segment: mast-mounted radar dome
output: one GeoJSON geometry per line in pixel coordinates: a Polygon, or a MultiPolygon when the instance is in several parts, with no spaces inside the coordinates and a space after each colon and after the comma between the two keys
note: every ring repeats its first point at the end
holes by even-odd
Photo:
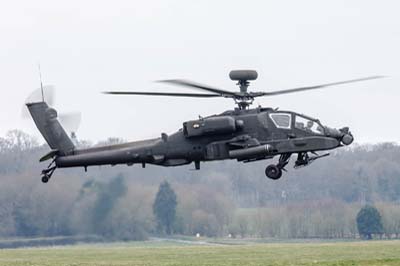
{"type": "Polygon", "coordinates": [[[258,73],[254,70],[232,70],[231,72],[230,70],[229,76],[231,80],[240,81],[256,80],[258,76],[258,73]]]}
{"type": "Polygon", "coordinates": [[[232,70],[231,72],[230,70],[229,76],[231,80],[238,81],[237,85],[239,85],[241,94],[242,93],[247,93],[247,89],[250,83],[247,81],[252,80],[256,80],[258,76],[257,72],[254,70],[232,70]]]}

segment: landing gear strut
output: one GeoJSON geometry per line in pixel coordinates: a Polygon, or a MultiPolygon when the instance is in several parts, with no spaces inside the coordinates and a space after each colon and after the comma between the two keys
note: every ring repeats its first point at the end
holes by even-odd
{"type": "Polygon", "coordinates": [[[47,183],[49,181],[57,167],[54,165],[53,165],[55,162],[55,160],[53,160],[46,169],[42,170],[42,175],[41,180],[43,183],[47,183]]]}
{"type": "Polygon", "coordinates": [[[303,153],[299,153],[296,161],[295,162],[294,168],[297,168],[306,166],[310,164],[317,159],[329,156],[329,153],[318,155],[317,153],[313,152],[311,153],[315,156],[309,156],[307,152],[301,152],[303,153]]]}
{"type": "Polygon", "coordinates": [[[266,176],[271,179],[275,180],[279,179],[282,175],[282,170],[285,171],[286,171],[284,168],[288,163],[291,156],[290,152],[285,154],[282,154],[279,159],[279,161],[277,165],[272,164],[266,167],[265,172],[266,176]]]}

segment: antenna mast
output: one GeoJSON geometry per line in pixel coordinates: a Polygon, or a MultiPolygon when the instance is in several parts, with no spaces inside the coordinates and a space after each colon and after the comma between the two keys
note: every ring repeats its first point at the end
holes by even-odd
{"type": "Polygon", "coordinates": [[[40,63],[38,63],[38,68],[40,81],[40,85],[42,98],[42,102],[45,102],[44,95],[43,85],[42,81],[42,77],[41,72],[40,63]]]}

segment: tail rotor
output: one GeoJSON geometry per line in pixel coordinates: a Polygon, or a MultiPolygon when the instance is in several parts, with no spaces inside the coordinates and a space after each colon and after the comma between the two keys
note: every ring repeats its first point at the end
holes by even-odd
{"type": "MultiPolygon", "coordinates": [[[[31,92],[29,96],[26,98],[25,103],[22,109],[21,113],[21,117],[26,120],[32,118],[25,104],[30,103],[43,102],[43,101],[47,103],[50,107],[55,107],[56,91],[55,86],[51,85],[45,85],[38,88],[31,92]]],[[[58,118],[60,122],[71,138],[76,142],[76,134],[81,122],[82,117],[81,112],[77,111],[72,111],[68,112],[58,113],[58,118]]]]}

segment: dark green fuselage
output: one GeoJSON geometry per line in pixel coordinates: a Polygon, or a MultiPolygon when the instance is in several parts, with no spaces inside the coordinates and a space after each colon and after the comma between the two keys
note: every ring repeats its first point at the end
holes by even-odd
{"type": "Polygon", "coordinates": [[[264,159],[268,159],[280,154],[286,154],[333,149],[342,145],[340,140],[344,137],[340,132],[321,125],[318,120],[303,116],[293,112],[285,111],[277,111],[273,109],[261,108],[227,111],[221,114],[191,121],[185,122],[183,128],[169,136],[163,133],[161,138],[109,146],[86,149],[74,149],[59,157],[55,160],[57,167],[72,167],[97,165],[136,164],[152,164],[164,166],[174,166],[187,164],[195,162],[230,159],[247,162],[264,159]],[[313,130],[298,124],[300,118],[306,121],[311,121],[319,130],[313,130]]]}

